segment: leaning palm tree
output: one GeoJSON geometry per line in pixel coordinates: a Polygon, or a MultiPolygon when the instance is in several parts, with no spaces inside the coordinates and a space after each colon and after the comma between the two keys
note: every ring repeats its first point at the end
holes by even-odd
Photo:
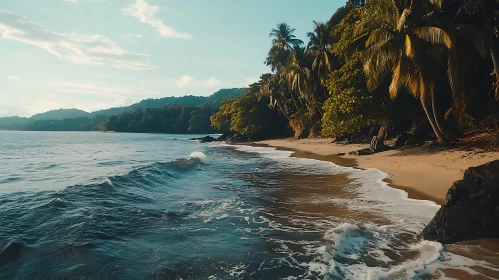
{"type": "Polygon", "coordinates": [[[283,49],[287,51],[291,51],[294,45],[302,45],[303,41],[299,39],[293,34],[296,30],[295,28],[291,28],[288,24],[283,22],[277,25],[277,28],[272,30],[269,36],[273,38],[272,45],[279,48],[283,49]]]}
{"type": "MultiPolygon", "coordinates": [[[[441,65],[443,59],[454,47],[454,42],[450,34],[438,26],[430,25],[430,14],[413,8],[411,0],[411,6],[399,14],[397,5],[387,6],[382,4],[377,8],[386,15],[379,18],[383,21],[377,24],[378,27],[371,30],[365,43],[366,49],[365,71],[368,89],[372,91],[380,85],[387,75],[391,74],[392,80],[389,88],[390,98],[396,98],[401,88],[405,88],[412,95],[419,98],[426,115],[439,142],[448,142],[443,132],[442,126],[439,121],[434,103],[436,94],[435,90],[437,65],[441,65]]],[[[356,31],[360,35],[368,24],[358,27],[356,31]]]]}
{"type": "Polygon", "coordinates": [[[328,25],[323,23],[314,21],[315,27],[314,32],[307,33],[309,40],[308,47],[312,52],[314,56],[314,60],[312,68],[321,84],[325,86],[325,82],[332,70],[332,63],[334,58],[333,51],[333,42],[332,31],[328,25]]]}

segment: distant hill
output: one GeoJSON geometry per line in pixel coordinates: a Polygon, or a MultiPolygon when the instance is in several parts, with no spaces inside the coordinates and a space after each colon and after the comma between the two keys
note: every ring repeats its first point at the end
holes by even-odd
{"type": "Polygon", "coordinates": [[[56,110],[53,110],[42,113],[36,114],[29,118],[32,120],[61,120],[71,118],[76,118],[89,117],[90,113],[87,112],[82,110],[76,109],[60,109],[56,110]]]}
{"type": "Polygon", "coordinates": [[[199,96],[192,96],[192,95],[180,97],[167,97],[156,99],[147,99],[131,105],[129,106],[113,108],[96,111],[91,113],[91,116],[112,116],[127,112],[132,112],[138,109],[151,108],[155,108],[169,105],[190,106],[207,105],[219,108],[221,101],[231,98],[242,96],[247,90],[247,88],[234,88],[232,89],[222,89],[207,97],[199,96]]]}
{"type": "Polygon", "coordinates": [[[64,109],[52,110],[47,112],[36,114],[29,118],[17,117],[6,117],[0,118],[0,130],[85,130],[95,127],[97,121],[101,122],[109,117],[118,115],[128,112],[133,112],[138,109],[163,107],[168,105],[191,106],[207,105],[215,108],[219,108],[221,101],[231,98],[242,96],[247,90],[247,88],[233,88],[231,89],[222,89],[206,97],[200,96],[167,97],[156,99],[146,99],[129,106],[120,107],[101,110],[90,113],[79,109],[64,109]],[[75,119],[70,121],[67,119],[75,119]]]}
{"type": "Polygon", "coordinates": [[[0,118],[0,129],[3,130],[23,130],[30,121],[30,119],[29,118],[19,117],[2,117],[4,118],[0,118]]]}

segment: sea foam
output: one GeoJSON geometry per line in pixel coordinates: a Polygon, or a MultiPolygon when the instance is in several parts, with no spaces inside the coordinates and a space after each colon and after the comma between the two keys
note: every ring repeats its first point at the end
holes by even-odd
{"type": "Polygon", "coordinates": [[[193,152],[190,154],[190,158],[198,158],[202,163],[207,164],[209,163],[209,160],[207,156],[202,152],[196,151],[197,152],[193,152]]]}

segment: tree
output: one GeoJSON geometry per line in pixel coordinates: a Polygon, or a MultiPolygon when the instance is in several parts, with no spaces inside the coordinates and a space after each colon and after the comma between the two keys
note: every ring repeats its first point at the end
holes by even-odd
{"type": "Polygon", "coordinates": [[[296,30],[295,28],[291,28],[288,24],[283,22],[277,25],[277,28],[272,30],[269,36],[273,38],[272,45],[279,48],[289,51],[291,51],[294,46],[303,44],[303,41],[299,39],[293,34],[296,30]]]}
{"type": "Polygon", "coordinates": [[[296,45],[291,52],[286,67],[286,76],[290,89],[302,97],[306,100],[313,100],[313,95],[311,91],[311,81],[308,57],[306,49],[300,46],[296,45]]]}
{"type": "Polygon", "coordinates": [[[441,64],[445,50],[453,50],[454,42],[450,35],[440,27],[431,24],[431,13],[422,7],[415,7],[412,2],[409,7],[405,9],[399,14],[399,9],[392,1],[376,2],[375,11],[381,15],[381,22],[371,29],[372,22],[366,22],[360,25],[357,32],[360,36],[367,26],[368,36],[365,44],[366,48],[365,57],[365,71],[368,89],[372,91],[379,86],[389,73],[393,77],[389,88],[390,98],[396,98],[402,86],[412,95],[419,98],[428,119],[439,142],[448,142],[443,132],[442,125],[439,121],[434,103],[436,94],[435,87],[438,68],[437,65],[441,64]],[[433,106],[429,105],[433,102],[433,106]]]}
{"type": "Polygon", "coordinates": [[[314,73],[322,85],[325,85],[325,82],[330,72],[332,71],[334,56],[332,48],[333,44],[332,30],[328,25],[323,23],[314,21],[315,27],[314,32],[307,33],[309,40],[308,47],[313,55],[314,59],[312,66],[314,73]]]}
{"type": "Polygon", "coordinates": [[[272,30],[269,36],[272,38],[272,46],[268,54],[265,64],[271,67],[272,71],[274,72],[285,65],[288,57],[290,53],[294,46],[298,46],[303,44],[303,41],[299,39],[294,35],[295,29],[290,27],[288,24],[283,22],[277,25],[277,28],[273,29],[272,30]]]}

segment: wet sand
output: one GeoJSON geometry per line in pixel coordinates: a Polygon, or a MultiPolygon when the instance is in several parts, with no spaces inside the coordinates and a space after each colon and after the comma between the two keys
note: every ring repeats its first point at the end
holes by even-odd
{"type": "MultiPolygon", "coordinates": [[[[406,191],[410,198],[421,200],[430,200],[440,205],[444,202],[447,191],[455,181],[462,179],[464,172],[468,167],[481,165],[493,160],[499,159],[499,152],[484,152],[417,147],[398,150],[392,150],[368,156],[352,156],[347,153],[369,147],[366,145],[352,144],[344,145],[331,143],[332,139],[307,139],[303,140],[283,139],[280,140],[270,140],[251,143],[252,146],[263,146],[272,147],[282,150],[293,151],[292,157],[315,159],[325,161],[329,161],[342,166],[361,168],[376,168],[388,173],[390,177],[384,180],[392,187],[406,191]]],[[[484,239],[447,245],[446,249],[455,254],[479,261],[485,261],[499,267],[499,239],[484,239]]],[[[443,270],[447,277],[464,280],[471,279],[499,279],[499,272],[482,268],[479,275],[473,275],[464,270],[448,268],[443,270]]],[[[372,216],[363,213],[359,215],[373,219],[372,216]]],[[[428,279],[434,279],[434,275],[428,275],[428,279]]],[[[344,211],[343,216],[347,216],[348,211],[344,211]]]]}
{"type": "Polygon", "coordinates": [[[499,152],[483,152],[420,147],[391,150],[367,156],[352,156],[347,153],[368,147],[368,144],[352,144],[344,145],[331,143],[332,139],[324,139],[311,139],[297,140],[289,139],[271,140],[256,142],[257,145],[265,145],[295,151],[293,156],[327,160],[345,166],[354,166],[360,168],[376,168],[391,175],[387,180],[391,186],[408,192],[410,198],[434,201],[438,204],[442,204],[449,189],[455,181],[462,179],[464,172],[468,167],[481,165],[493,160],[499,159],[499,152]]]}

